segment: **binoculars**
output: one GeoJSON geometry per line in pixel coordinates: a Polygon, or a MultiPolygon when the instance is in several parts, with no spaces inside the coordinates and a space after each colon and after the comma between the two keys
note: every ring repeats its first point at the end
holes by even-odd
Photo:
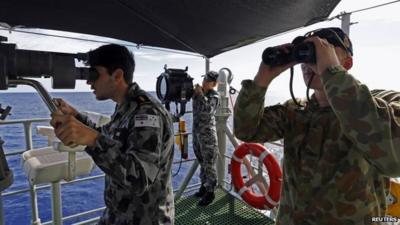
{"type": "Polygon", "coordinates": [[[264,50],[262,55],[262,59],[263,63],[267,65],[274,66],[284,65],[292,62],[307,63],[312,63],[312,64],[316,63],[315,47],[312,42],[303,42],[307,38],[303,36],[298,36],[292,41],[292,45],[289,46],[284,49],[281,47],[269,47],[264,50]]]}

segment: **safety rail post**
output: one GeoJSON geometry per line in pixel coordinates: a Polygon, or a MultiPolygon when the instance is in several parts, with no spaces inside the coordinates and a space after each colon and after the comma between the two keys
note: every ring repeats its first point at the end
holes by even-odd
{"type": "Polygon", "coordinates": [[[53,225],[62,225],[62,206],[61,191],[61,187],[60,182],[52,182],[51,185],[52,199],[51,203],[52,207],[52,213],[53,225]]]}
{"type": "Polygon", "coordinates": [[[186,188],[188,184],[193,176],[199,165],[199,163],[197,159],[195,160],[194,160],[192,165],[188,172],[187,173],[184,180],[183,180],[181,185],[179,189],[175,194],[175,198],[174,196],[175,201],[179,199],[186,188]]]}
{"type": "Polygon", "coordinates": [[[236,148],[238,147],[240,143],[239,142],[233,134],[232,130],[231,130],[227,124],[226,125],[225,129],[226,133],[226,134],[234,147],[236,148]]]}
{"type": "Polygon", "coordinates": [[[225,181],[225,158],[224,156],[226,152],[227,144],[225,129],[228,119],[231,114],[229,107],[228,94],[228,76],[231,76],[230,71],[224,68],[219,70],[218,83],[218,92],[220,96],[220,103],[216,113],[217,135],[218,139],[218,143],[219,153],[217,163],[218,185],[224,188],[225,186],[224,179],[225,181]]]}
{"type": "MultiPolygon", "coordinates": [[[[33,225],[40,225],[41,223],[39,216],[37,199],[37,195],[35,185],[30,185],[30,191],[32,212],[32,221],[31,221],[33,225]]],[[[29,150],[33,148],[32,133],[32,122],[30,121],[24,121],[23,124],[24,128],[25,140],[26,146],[26,150],[29,150]]]]}
{"type": "Polygon", "coordinates": [[[41,221],[39,217],[38,206],[37,196],[36,187],[35,185],[31,185],[30,183],[29,188],[29,190],[31,198],[31,209],[32,217],[31,221],[32,225],[41,225],[41,221]]]}
{"type": "Polygon", "coordinates": [[[26,146],[26,150],[29,150],[33,148],[32,135],[32,123],[30,121],[27,121],[23,122],[25,138],[26,146]]]}

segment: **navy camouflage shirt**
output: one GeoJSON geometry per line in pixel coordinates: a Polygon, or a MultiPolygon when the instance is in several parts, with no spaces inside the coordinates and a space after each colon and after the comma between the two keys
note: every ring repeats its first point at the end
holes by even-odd
{"type": "MultiPolygon", "coordinates": [[[[174,135],[171,117],[164,107],[134,82],[129,88],[125,101],[117,107],[109,123],[98,129],[99,133],[95,147],[87,147],[86,152],[91,155],[98,167],[106,174],[104,195],[106,208],[99,224],[134,225],[174,224],[174,207],[173,192],[171,182],[171,168],[173,160],[173,139],[174,135]]],[[[80,113],[77,118],[94,129],[96,125],[80,113]]]]}

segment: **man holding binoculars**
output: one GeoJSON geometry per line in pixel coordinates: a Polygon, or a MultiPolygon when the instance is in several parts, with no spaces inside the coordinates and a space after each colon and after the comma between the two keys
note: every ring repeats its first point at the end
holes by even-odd
{"type": "Polygon", "coordinates": [[[380,90],[370,90],[347,72],[353,65],[353,52],[352,45],[347,35],[339,28],[325,28],[308,33],[298,41],[268,49],[264,53],[262,62],[254,79],[242,81],[242,88],[235,104],[234,122],[235,134],[239,139],[249,142],[270,142],[284,138],[283,180],[277,224],[375,224],[376,220],[385,216],[389,177],[400,177],[400,93],[380,90]],[[284,103],[264,108],[265,93],[272,80],[284,71],[300,62],[305,83],[314,93],[309,100],[290,100],[284,103]]]}

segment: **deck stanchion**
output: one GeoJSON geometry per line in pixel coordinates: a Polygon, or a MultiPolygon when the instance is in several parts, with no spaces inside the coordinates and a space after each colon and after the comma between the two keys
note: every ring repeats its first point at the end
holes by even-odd
{"type": "Polygon", "coordinates": [[[25,138],[26,146],[26,150],[29,150],[33,148],[32,135],[32,123],[30,122],[24,122],[23,124],[24,128],[25,138]]]}
{"type": "Polygon", "coordinates": [[[30,184],[29,186],[29,190],[31,198],[31,205],[32,219],[31,221],[32,225],[41,225],[41,221],[39,217],[38,208],[37,196],[36,187],[35,185],[30,184]]]}
{"type": "MultiPolygon", "coordinates": [[[[37,195],[36,190],[36,186],[34,185],[30,185],[29,188],[31,199],[31,208],[32,208],[31,212],[32,216],[32,220],[31,221],[32,225],[40,225],[41,221],[39,217],[38,208],[37,195]]],[[[23,122],[23,124],[25,136],[26,150],[29,150],[33,148],[32,135],[32,122],[30,121],[26,121],[28,122],[23,122]]]]}
{"type": "Polygon", "coordinates": [[[53,182],[51,183],[52,199],[51,203],[52,205],[52,213],[53,225],[62,225],[62,206],[61,191],[61,187],[60,182],[53,182]]]}
{"type": "Polygon", "coordinates": [[[180,188],[179,186],[179,190],[175,193],[175,201],[177,201],[179,199],[186,188],[188,184],[193,176],[199,165],[199,163],[197,159],[195,160],[194,160],[192,165],[187,174],[185,178],[182,182],[180,188]]]}
{"type": "Polygon", "coordinates": [[[219,71],[218,84],[218,92],[220,96],[220,103],[217,109],[216,117],[217,129],[218,143],[219,153],[217,163],[218,186],[225,187],[225,157],[227,145],[226,134],[225,128],[227,124],[228,119],[231,114],[229,107],[228,94],[228,76],[231,76],[230,70],[224,68],[219,71]]]}

